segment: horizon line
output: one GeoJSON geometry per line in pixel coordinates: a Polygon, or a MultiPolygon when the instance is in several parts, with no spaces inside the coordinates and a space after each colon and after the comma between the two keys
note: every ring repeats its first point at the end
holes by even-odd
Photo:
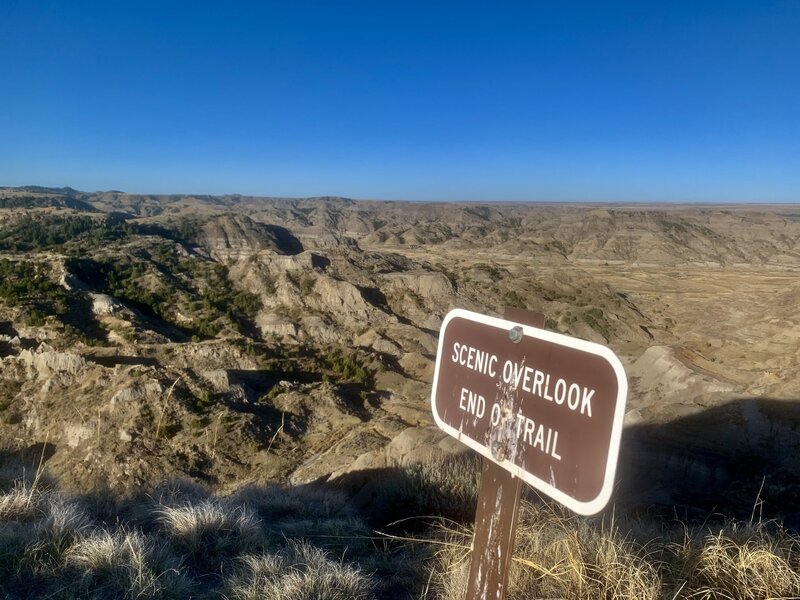
{"type": "Polygon", "coordinates": [[[0,185],[0,190],[49,190],[55,192],[70,190],[77,193],[94,195],[99,194],[123,194],[128,196],[175,197],[234,197],[258,199],[304,200],[326,198],[331,198],[361,202],[387,202],[427,204],[540,204],[555,205],[644,206],[661,205],[716,206],[734,205],[739,206],[785,206],[800,205],[800,199],[783,201],[767,200],[736,200],[682,199],[678,200],[648,199],[623,200],[617,199],[461,199],[425,199],[362,197],[338,194],[284,195],[255,194],[236,192],[215,193],[201,192],[147,192],[135,191],[131,192],[118,189],[102,189],[91,191],[79,189],[68,185],[58,186],[30,184],[16,186],[10,185],[0,185]]]}

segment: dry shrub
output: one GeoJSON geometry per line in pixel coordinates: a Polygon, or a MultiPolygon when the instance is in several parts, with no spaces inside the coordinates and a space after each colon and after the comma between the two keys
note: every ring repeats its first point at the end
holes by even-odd
{"type": "Polygon", "coordinates": [[[113,532],[102,530],[76,542],[67,553],[66,564],[80,573],[78,581],[72,583],[79,595],[97,598],[122,598],[127,599],[150,598],[185,598],[189,588],[188,581],[179,573],[180,562],[156,541],[137,532],[120,530],[113,532]]]}
{"type": "Polygon", "coordinates": [[[358,600],[372,597],[373,586],[369,578],[359,570],[351,566],[332,561],[325,552],[304,542],[292,542],[283,554],[277,555],[248,555],[241,559],[239,569],[226,585],[225,596],[231,600],[358,600]]]}
{"type": "MultiPolygon", "coordinates": [[[[800,536],[790,533],[776,523],[730,523],[713,527],[706,525],[693,528],[678,522],[670,530],[653,522],[626,520],[610,523],[577,517],[557,508],[540,508],[524,503],[517,532],[507,597],[511,600],[535,597],[573,599],[593,598],[612,599],[771,600],[800,598],[800,536]],[[635,541],[633,531],[640,540],[645,531],[649,536],[647,543],[635,541]]],[[[430,596],[444,600],[460,600],[466,593],[472,529],[453,530],[449,528],[443,537],[446,544],[438,553],[438,561],[431,574],[432,587],[430,596]]]]}
{"type": "Polygon", "coordinates": [[[197,573],[218,573],[222,562],[241,553],[256,551],[264,545],[260,521],[251,511],[241,506],[232,506],[220,500],[205,500],[195,505],[187,504],[180,506],[164,506],[158,509],[156,519],[164,536],[178,553],[186,556],[188,568],[197,573]]]}
{"type": "Polygon", "coordinates": [[[41,518],[42,514],[41,502],[42,498],[42,493],[33,485],[17,481],[10,490],[0,495],[0,521],[9,521],[30,522],[41,518]]]}
{"type": "MultiPolygon", "coordinates": [[[[522,503],[507,594],[509,600],[537,597],[576,599],[580,598],[645,600],[659,598],[661,585],[657,568],[647,560],[648,549],[625,537],[616,526],[594,528],[584,520],[557,510],[522,503]]],[[[450,530],[446,537],[448,544],[438,555],[438,564],[433,574],[434,596],[446,600],[462,599],[466,592],[472,530],[465,529],[458,531],[450,530]]]]}
{"type": "Polygon", "coordinates": [[[734,600],[754,600],[766,598],[800,598],[800,537],[790,534],[774,523],[760,523],[744,525],[730,523],[715,533],[710,531],[704,535],[686,536],[681,543],[672,545],[671,549],[677,560],[672,562],[675,584],[686,597],[702,599],[724,598],[734,600]]]}

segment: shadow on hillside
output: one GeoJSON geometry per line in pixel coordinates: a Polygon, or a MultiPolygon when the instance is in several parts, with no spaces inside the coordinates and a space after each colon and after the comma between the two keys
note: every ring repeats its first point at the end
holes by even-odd
{"type": "Polygon", "coordinates": [[[271,224],[267,224],[263,227],[273,235],[280,251],[285,254],[290,255],[297,255],[305,250],[300,240],[287,229],[277,225],[271,224]]]}
{"type": "Polygon", "coordinates": [[[0,335],[12,337],[18,336],[18,332],[14,327],[12,321],[0,321],[0,335]]]}
{"type": "Polygon", "coordinates": [[[157,366],[161,363],[155,358],[139,356],[116,355],[106,356],[90,354],[84,355],[85,360],[98,364],[105,367],[112,368],[119,365],[126,366],[157,366]]]}
{"type": "Polygon", "coordinates": [[[18,353],[19,349],[27,349],[36,347],[38,344],[37,340],[21,337],[14,325],[12,321],[0,321],[0,336],[5,336],[14,342],[4,340],[0,341],[0,358],[12,355],[18,353]]]}
{"type": "Polygon", "coordinates": [[[394,314],[394,313],[388,303],[388,300],[385,294],[377,287],[357,286],[358,289],[363,299],[368,303],[379,310],[388,314],[394,314]]]}
{"type": "MultiPolygon", "coordinates": [[[[800,529],[800,402],[762,398],[739,399],[661,425],[637,425],[625,429],[618,466],[615,490],[606,511],[622,514],[645,514],[666,519],[678,518],[693,523],[724,518],[781,520],[789,529],[800,529]]],[[[394,467],[352,472],[324,484],[345,489],[367,513],[374,527],[385,527],[389,522],[429,515],[437,515],[468,524],[474,516],[474,491],[467,494],[464,482],[470,476],[457,463],[464,460],[478,461],[477,454],[470,452],[436,473],[421,474],[425,470],[394,467]],[[442,485],[431,485],[439,477],[442,485]]],[[[524,490],[524,497],[536,501],[539,495],[532,488],[524,490]]]]}
{"type": "Polygon", "coordinates": [[[303,384],[320,382],[323,378],[321,373],[304,370],[256,370],[230,369],[226,371],[230,382],[244,386],[249,396],[254,399],[269,391],[277,384],[282,381],[303,384]]]}
{"type": "Polygon", "coordinates": [[[624,430],[616,480],[617,486],[611,502],[631,508],[649,507],[688,518],[704,518],[714,512],[741,518],[759,517],[782,518],[791,528],[800,529],[800,401],[748,397],[706,409],[664,424],[631,426],[624,430]]]}
{"type": "MultiPolygon", "coordinates": [[[[782,520],[790,529],[800,530],[800,420],[800,402],[760,398],[738,399],[661,425],[633,425],[624,431],[614,494],[607,510],[625,514],[642,514],[669,519],[674,517],[697,523],[719,515],[747,520],[751,517],[782,520]]],[[[437,463],[354,471],[329,481],[324,478],[291,490],[328,490],[347,493],[372,527],[383,528],[398,520],[409,519],[401,527],[406,530],[422,527],[426,516],[438,516],[469,524],[474,516],[478,455],[469,452],[437,463]]],[[[21,450],[0,449],[0,466],[15,462],[31,474],[55,452],[54,444],[36,444],[21,450]]],[[[297,380],[298,373],[280,373],[264,371],[234,371],[232,377],[263,391],[283,378],[297,380]]],[[[232,409],[257,413],[261,422],[275,425],[282,418],[273,407],[243,402],[232,409]]],[[[285,424],[296,433],[303,431],[302,422],[285,424]]],[[[359,407],[354,392],[351,407],[356,413],[359,407]]],[[[525,495],[534,500],[537,493],[528,490],[525,495]]]]}
{"type": "MultiPolygon", "coordinates": [[[[419,598],[433,550],[428,544],[411,545],[376,536],[347,495],[336,489],[315,485],[251,485],[225,495],[213,494],[209,488],[180,477],[124,498],[103,487],[84,494],[65,493],[52,484],[39,485],[27,478],[23,488],[17,482],[0,489],[0,529],[3,543],[0,564],[0,597],[7,598],[174,598],[266,597],[329,598],[419,598]],[[83,559],[76,569],[73,556],[83,559]]],[[[0,451],[0,467],[6,457],[0,451]]]]}
{"type": "Polygon", "coordinates": [[[101,327],[99,321],[95,318],[92,306],[92,301],[88,296],[81,295],[71,297],[67,300],[68,308],[68,312],[60,318],[64,324],[72,327],[81,332],[88,338],[95,341],[107,341],[107,331],[101,327]]]}
{"type": "Polygon", "coordinates": [[[321,481],[311,484],[346,492],[356,506],[361,510],[370,526],[383,531],[408,533],[422,531],[428,528],[433,521],[443,518],[454,523],[469,524],[474,520],[477,497],[477,486],[480,469],[480,456],[471,452],[465,452],[424,463],[405,466],[393,466],[349,472],[329,481],[321,481]]]}
{"type": "Polygon", "coordinates": [[[29,483],[37,479],[41,481],[50,481],[45,472],[47,462],[55,453],[57,448],[55,444],[44,442],[40,442],[21,447],[0,447],[0,492],[8,489],[16,479],[21,479],[29,483]]]}
{"type": "Polygon", "coordinates": [[[321,270],[322,271],[326,271],[330,266],[332,264],[330,259],[324,256],[312,253],[310,256],[312,268],[321,270]]]}
{"type": "MultiPolygon", "coordinates": [[[[273,396],[280,393],[298,390],[300,385],[322,383],[326,377],[321,372],[298,368],[277,370],[273,369],[229,369],[219,370],[219,374],[224,372],[224,380],[217,383],[226,388],[215,394],[224,399],[226,406],[235,411],[257,417],[253,423],[260,435],[272,435],[277,425],[285,426],[285,430],[293,436],[302,436],[306,431],[309,423],[310,415],[291,415],[286,411],[273,407],[273,396]]],[[[364,394],[365,384],[342,380],[330,383],[335,394],[341,402],[340,408],[364,421],[369,419],[370,413],[367,409],[367,402],[375,409],[379,404],[375,395],[364,394]]]]}

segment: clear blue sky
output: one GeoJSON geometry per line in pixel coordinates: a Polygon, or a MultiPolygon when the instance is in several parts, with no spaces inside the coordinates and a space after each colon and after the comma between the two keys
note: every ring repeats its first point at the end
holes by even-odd
{"type": "Polygon", "coordinates": [[[636,200],[800,202],[800,0],[582,2],[563,0],[517,2],[307,1],[256,2],[42,1],[0,1],[0,185],[69,185],[82,190],[116,189],[145,193],[231,193],[298,196],[330,194],[362,198],[457,200],[636,200]]]}

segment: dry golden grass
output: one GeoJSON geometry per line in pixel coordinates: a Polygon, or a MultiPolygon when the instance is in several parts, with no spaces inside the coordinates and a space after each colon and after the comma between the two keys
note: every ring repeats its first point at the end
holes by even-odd
{"type": "Polygon", "coordinates": [[[231,600],[358,600],[372,598],[374,585],[369,577],[356,568],[333,561],[325,552],[306,543],[293,542],[281,555],[253,556],[249,555],[242,557],[239,570],[230,580],[224,595],[231,600]]]}
{"type": "MultiPolygon", "coordinates": [[[[622,520],[614,523],[594,522],[545,506],[525,504],[522,509],[509,579],[508,600],[533,598],[655,600],[699,599],[706,600],[771,600],[800,598],[800,536],[791,533],[774,523],[729,523],[716,526],[698,526],[693,529],[681,524],[669,530],[649,523],[652,536],[645,543],[633,538],[642,531],[642,523],[622,520]]],[[[471,530],[448,527],[441,537],[447,542],[437,554],[437,561],[431,572],[430,597],[442,600],[463,599],[466,590],[471,530]]]]}
{"type": "MultiPolygon", "coordinates": [[[[572,599],[585,598],[625,598],[645,600],[659,598],[660,580],[657,568],[649,561],[646,548],[628,539],[617,528],[595,529],[584,520],[561,512],[524,503],[521,511],[509,580],[508,599],[539,597],[572,599]]],[[[451,530],[445,532],[446,539],[455,545],[445,547],[437,554],[438,562],[433,574],[433,596],[445,600],[463,598],[466,591],[471,533],[471,529],[451,530]]]]}
{"type": "Polygon", "coordinates": [[[686,598],[743,600],[800,598],[800,536],[790,534],[781,527],[773,523],[758,523],[751,524],[730,524],[720,529],[690,536],[672,546],[675,559],[671,564],[674,571],[674,579],[681,581],[682,591],[686,598]]]}
{"type": "Polygon", "coordinates": [[[367,530],[340,492],[302,489],[294,497],[293,488],[251,488],[229,497],[213,496],[200,485],[183,482],[168,484],[143,497],[126,502],[99,502],[92,496],[71,498],[33,483],[16,483],[0,491],[0,598],[18,599],[49,598],[64,600],[87,598],[98,600],[135,599],[280,598],[290,600],[334,600],[373,598],[374,578],[357,564],[367,546],[362,539],[367,530]],[[259,515],[280,516],[297,541],[279,533],[275,519],[267,528],[259,515]],[[112,505],[118,508],[115,522],[110,523],[107,512],[112,505]],[[336,554],[328,553],[328,538],[335,539],[336,554]]]}
{"type": "Polygon", "coordinates": [[[73,582],[80,592],[102,597],[133,598],[185,598],[190,590],[190,582],[180,571],[181,561],[154,540],[138,532],[121,529],[113,532],[101,530],[79,540],[70,548],[65,558],[65,566],[81,574],[73,582]]]}
{"type": "MultiPolygon", "coordinates": [[[[465,593],[472,529],[440,514],[437,529],[429,529],[432,514],[422,518],[412,532],[380,537],[366,525],[367,512],[359,511],[343,492],[317,487],[249,487],[227,496],[216,496],[198,484],[180,481],[165,485],[138,499],[101,503],[91,495],[71,498],[35,481],[17,481],[0,488],[0,598],[186,599],[271,600],[333,600],[383,598],[426,600],[461,600],[465,593]]],[[[626,518],[586,519],[547,504],[525,502],[522,507],[509,583],[507,600],[538,598],[625,600],[755,600],[800,598],[800,536],[773,522],[758,522],[692,525],[626,518]]],[[[411,492],[422,494],[415,505],[433,509],[442,498],[461,498],[465,505],[473,475],[446,462],[409,471],[410,484],[385,486],[384,493],[401,503],[411,492]],[[454,491],[439,489],[452,483],[454,491]]],[[[465,506],[457,506],[456,517],[462,514],[465,506]]],[[[388,522],[395,514],[380,515],[388,522]]]]}
{"type": "Polygon", "coordinates": [[[9,491],[0,496],[0,521],[20,521],[25,522],[34,520],[40,516],[41,512],[39,504],[40,494],[35,488],[28,484],[17,482],[9,491]]]}

